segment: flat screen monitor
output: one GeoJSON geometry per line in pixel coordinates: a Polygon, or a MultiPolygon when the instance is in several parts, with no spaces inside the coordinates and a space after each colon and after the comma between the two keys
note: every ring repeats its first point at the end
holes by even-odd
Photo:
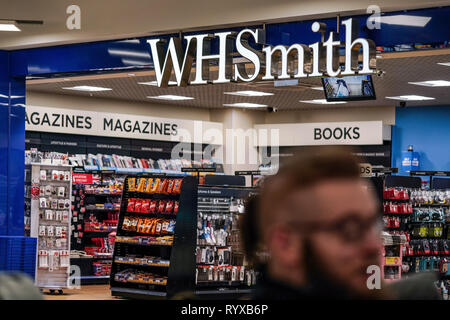
{"type": "Polygon", "coordinates": [[[371,75],[359,75],[355,76],[333,77],[323,77],[322,82],[326,100],[329,101],[348,101],[371,100],[375,100],[376,98],[375,91],[371,75]]]}

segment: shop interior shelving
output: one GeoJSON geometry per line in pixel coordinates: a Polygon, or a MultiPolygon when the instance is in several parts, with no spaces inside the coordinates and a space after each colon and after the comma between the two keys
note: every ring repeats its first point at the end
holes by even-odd
{"type": "Polygon", "coordinates": [[[190,292],[204,299],[213,296],[231,297],[241,296],[250,292],[256,276],[254,272],[240,267],[244,264],[238,236],[237,221],[243,213],[243,200],[253,189],[244,187],[214,186],[198,185],[198,177],[165,175],[148,175],[153,179],[183,179],[180,195],[138,193],[128,191],[129,178],[141,179],[143,175],[126,178],[120,213],[110,281],[112,295],[117,296],[145,298],[157,296],[162,297],[171,297],[181,292],[190,292]],[[141,233],[124,229],[124,219],[133,217],[144,218],[171,219],[177,220],[173,235],[173,242],[144,242],[149,239],[132,240],[134,236],[146,236],[141,233]],[[128,200],[138,198],[154,200],[179,201],[179,209],[176,215],[127,212],[128,200]],[[210,219],[214,218],[216,231],[220,233],[220,224],[224,233],[228,232],[222,243],[204,243],[199,239],[203,225],[197,218],[201,216],[210,219]],[[214,257],[213,261],[203,262],[198,260],[201,250],[207,247],[210,253],[207,257],[214,257]],[[211,277],[199,275],[199,271],[210,272],[211,277]],[[152,273],[150,282],[148,274],[138,274],[143,272],[152,273]],[[131,273],[132,277],[127,276],[131,273]]]}
{"type": "MultiPolygon", "coordinates": [[[[399,207],[406,204],[411,207],[410,212],[406,214],[402,212],[394,213],[389,213],[390,216],[400,218],[401,222],[398,226],[390,229],[390,233],[401,234],[407,237],[406,243],[402,246],[401,259],[401,277],[404,278],[412,274],[419,272],[438,272],[440,275],[440,286],[444,285],[450,287],[449,277],[450,273],[448,270],[450,258],[450,198],[448,195],[450,188],[450,178],[440,182],[442,188],[438,189],[435,188],[423,190],[424,185],[420,178],[416,177],[396,176],[386,177],[386,187],[407,192],[407,196],[403,198],[388,201],[393,203],[399,207]],[[437,192],[440,192],[441,196],[447,192],[447,198],[437,199],[437,192]]],[[[422,176],[432,176],[429,172],[422,174],[422,176]]],[[[434,183],[432,177],[430,186],[439,185],[434,183]]]]}
{"type": "Polygon", "coordinates": [[[89,283],[107,283],[109,280],[115,234],[118,220],[118,213],[120,208],[121,190],[125,176],[112,170],[93,170],[87,171],[82,168],[74,168],[73,195],[73,210],[72,225],[73,229],[72,238],[72,247],[71,264],[79,266],[81,272],[80,279],[82,284],[89,283]]]}
{"type": "MultiPolygon", "coordinates": [[[[74,210],[72,221],[73,232],[72,237],[72,251],[71,264],[79,266],[81,272],[80,279],[82,284],[109,283],[113,249],[114,245],[122,194],[121,190],[126,176],[132,176],[142,174],[142,170],[109,168],[101,170],[82,167],[74,167],[74,182],[73,186],[74,194],[73,204],[74,210]]],[[[176,174],[176,176],[182,176],[190,174],[166,170],[152,169],[146,169],[147,172],[153,172],[157,174],[176,174]]]]}

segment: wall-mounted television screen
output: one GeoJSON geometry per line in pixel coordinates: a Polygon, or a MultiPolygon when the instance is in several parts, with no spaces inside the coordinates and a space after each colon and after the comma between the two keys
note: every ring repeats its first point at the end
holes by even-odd
{"type": "Polygon", "coordinates": [[[326,100],[331,102],[332,101],[347,101],[370,100],[375,100],[376,98],[375,91],[371,75],[359,75],[355,76],[333,77],[323,77],[322,82],[325,94],[326,100]]]}

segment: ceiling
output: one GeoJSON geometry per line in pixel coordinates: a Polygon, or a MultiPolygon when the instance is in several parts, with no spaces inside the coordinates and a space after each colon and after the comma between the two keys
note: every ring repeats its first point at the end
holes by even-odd
{"type": "MultiPolygon", "coordinates": [[[[11,20],[40,20],[44,24],[19,24],[21,32],[0,32],[0,49],[10,50],[35,47],[114,39],[120,39],[181,31],[216,29],[220,27],[249,24],[307,20],[334,16],[338,13],[348,15],[366,13],[368,6],[374,4],[372,0],[343,0],[339,1],[319,0],[245,0],[210,1],[202,0],[181,1],[177,0],[76,0],[60,0],[56,1],[42,0],[0,0],[0,19],[11,20]],[[81,11],[80,29],[68,30],[66,23],[71,14],[66,11],[73,4],[78,5],[81,11]]],[[[376,3],[383,12],[450,5],[450,1],[446,0],[377,0],[376,3]]]]}
{"type": "Polygon", "coordinates": [[[431,80],[445,80],[450,81],[450,67],[437,64],[450,61],[450,49],[408,52],[402,53],[388,53],[381,55],[377,62],[377,68],[386,72],[383,76],[373,76],[377,100],[350,102],[337,105],[324,105],[301,103],[300,100],[324,99],[323,91],[312,90],[311,87],[321,86],[321,78],[312,78],[300,79],[299,85],[275,88],[273,82],[258,83],[249,85],[240,83],[161,88],[154,86],[138,84],[138,82],[155,81],[154,73],[150,71],[85,76],[66,78],[58,78],[31,80],[27,80],[27,90],[34,92],[117,99],[139,102],[158,103],[211,109],[224,108],[223,104],[229,104],[239,102],[247,102],[263,104],[276,108],[280,111],[326,108],[334,108],[382,106],[389,106],[398,105],[399,101],[386,99],[387,96],[411,95],[420,95],[434,98],[436,100],[407,102],[407,106],[439,105],[450,105],[450,87],[438,87],[434,88],[414,85],[407,83],[431,80]],[[246,97],[229,95],[223,93],[242,90],[252,90],[275,93],[271,96],[257,97],[246,97]],[[79,86],[84,85],[112,88],[114,90],[101,92],[85,92],[61,89],[65,87],[79,86]],[[193,96],[194,100],[173,101],[149,99],[148,96],[169,95],[193,96]]]}

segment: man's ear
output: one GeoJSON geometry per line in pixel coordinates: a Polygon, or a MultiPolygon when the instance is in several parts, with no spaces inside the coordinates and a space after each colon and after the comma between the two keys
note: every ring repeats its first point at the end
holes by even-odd
{"type": "Polygon", "coordinates": [[[279,262],[287,267],[298,267],[301,261],[303,247],[301,244],[301,240],[299,235],[291,229],[285,226],[275,226],[272,230],[270,240],[270,253],[272,258],[278,260],[279,262]]]}

